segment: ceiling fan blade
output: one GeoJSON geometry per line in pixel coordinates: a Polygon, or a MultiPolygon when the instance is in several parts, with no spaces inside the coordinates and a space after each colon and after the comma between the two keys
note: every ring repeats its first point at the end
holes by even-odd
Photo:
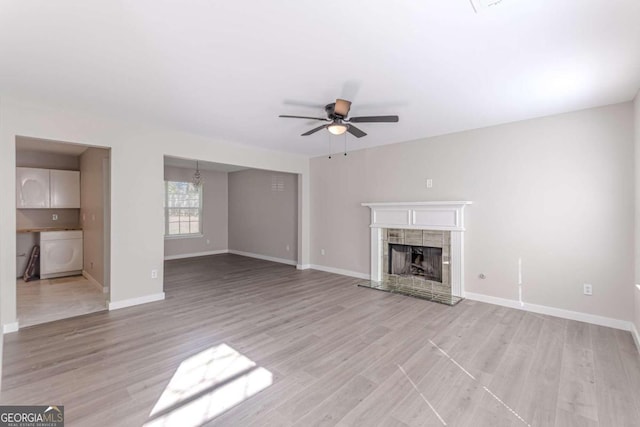
{"type": "Polygon", "coordinates": [[[336,99],[336,101],[334,109],[334,113],[343,117],[347,117],[348,114],[350,109],[351,103],[352,102],[342,99],[336,99]]]}
{"type": "Polygon", "coordinates": [[[367,135],[365,132],[358,128],[354,126],[349,124],[347,130],[350,133],[356,137],[359,138],[363,137],[367,135]]]}
{"type": "Polygon", "coordinates": [[[327,127],[327,125],[323,125],[316,128],[310,130],[302,134],[301,136],[307,136],[317,132],[327,127]]]}
{"type": "Polygon", "coordinates": [[[388,122],[399,122],[399,117],[395,115],[390,115],[388,116],[369,116],[353,117],[348,120],[349,122],[358,123],[365,123],[388,122]]]}
{"type": "Polygon", "coordinates": [[[279,115],[280,118],[291,118],[308,119],[313,120],[328,121],[328,119],[326,118],[322,118],[303,116],[284,115],[279,115]]]}

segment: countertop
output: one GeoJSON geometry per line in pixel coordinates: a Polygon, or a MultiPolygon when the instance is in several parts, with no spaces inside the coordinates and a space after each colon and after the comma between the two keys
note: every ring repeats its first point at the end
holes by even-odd
{"type": "Polygon", "coordinates": [[[82,230],[82,228],[80,227],[66,226],[68,227],[47,227],[37,228],[17,229],[16,232],[19,233],[34,233],[38,232],[61,231],[71,231],[82,230]]]}

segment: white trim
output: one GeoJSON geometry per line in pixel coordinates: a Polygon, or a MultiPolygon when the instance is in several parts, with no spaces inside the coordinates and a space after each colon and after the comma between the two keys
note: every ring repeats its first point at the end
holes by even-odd
{"type": "Polygon", "coordinates": [[[371,208],[371,216],[370,227],[433,230],[456,231],[464,231],[464,207],[473,203],[470,201],[434,201],[430,202],[397,202],[375,203],[362,203],[360,205],[371,208]]]}
{"type": "Polygon", "coordinates": [[[108,293],[108,288],[102,285],[90,274],[85,270],[82,271],[82,276],[88,280],[92,286],[104,293],[108,293]]]}
{"type": "Polygon", "coordinates": [[[17,320],[16,322],[8,323],[3,325],[3,334],[6,334],[16,332],[19,330],[19,324],[17,320]]]}
{"type": "Polygon", "coordinates": [[[468,201],[424,201],[420,202],[375,202],[361,203],[362,206],[373,207],[382,207],[405,206],[451,206],[466,205],[470,205],[474,202],[468,201]]]}
{"type": "Polygon", "coordinates": [[[382,260],[383,249],[383,245],[382,228],[371,228],[371,234],[370,238],[371,243],[370,258],[370,278],[372,281],[379,282],[382,280],[383,276],[382,271],[383,267],[381,262],[382,260]]]}
{"type": "Polygon", "coordinates": [[[633,323],[628,321],[573,311],[548,306],[526,303],[526,302],[521,305],[519,301],[515,300],[507,299],[481,294],[466,292],[465,298],[473,300],[498,305],[535,313],[553,316],[566,319],[579,321],[612,328],[628,331],[632,331],[633,323]]]}
{"type": "Polygon", "coordinates": [[[370,275],[353,271],[342,269],[325,266],[311,264],[310,267],[312,269],[332,273],[352,277],[361,279],[366,280],[370,280],[370,275]]]}
{"type": "Polygon", "coordinates": [[[296,267],[296,269],[301,270],[306,270],[311,268],[311,265],[309,264],[297,264],[296,267]]]}
{"type": "Polygon", "coordinates": [[[229,249],[228,252],[232,254],[253,258],[274,262],[295,266],[297,266],[297,261],[290,260],[258,254],[240,251],[229,249]]]}
{"type": "Polygon", "coordinates": [[[201,252],[172,255],[165,256],[163,260],[171,260],[188,258],[205,256],[229,253],[229,249],[224,249],[222,250],[217,250],[201,252]]]}
{"type": "Polygon", "coordinates": [[[110,302],[108,304],[108,310],[114,310],[134,306],[157,301],[165,300],[165,292],[155,294],[147,295],[142,297],[134,298],[120,301],[110,302]]]}
{"type": "Polygon", "coordinates": [[[204,234],[200,232],[200,233],[181,234],[165,235],[164,238],[166,240],[175,240],[184,239],[203,238],[204,234]]]}
{"type": "Polygon", "coordinates": [[[631,333],[635,343],[638,352],[640,352],[640,334],[634,323],[631,323],[631,333]]]}

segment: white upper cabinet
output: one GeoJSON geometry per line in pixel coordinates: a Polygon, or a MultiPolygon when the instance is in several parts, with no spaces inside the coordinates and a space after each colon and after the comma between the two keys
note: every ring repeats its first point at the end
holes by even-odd
{"type": "Polygon", "coordinates": [[[43,208],[80,208],[80,172],[76,171],[52,170],[46,169],[17,167],[16,180],[16,206],[18,209],[43,208]]]}
{"type": "Polygon", "coordinates": [[[50,170],[50,208],[80,208],[80,172],[76,171],[56,170],[50,170]]]}
{"type": "Polygon", "coordinates": [[[16,185],[17,208],[50,208],[50,177],[49,170],[45,169],[27,168],[17,168],[16,185]]]}

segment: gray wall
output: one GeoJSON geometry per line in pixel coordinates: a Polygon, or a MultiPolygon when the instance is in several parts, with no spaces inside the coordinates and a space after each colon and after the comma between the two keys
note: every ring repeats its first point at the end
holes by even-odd
{"type": "Polygon", "coordinates": [[[634,311],[631,287],[634,277],[633,197],[634,184],[633,104],[625,103],[615,105],[353,152],[347,156],[319,157],[311,160],[311,263],[369,274],[369,209],[359,204],[365,202],[471,200],[474,204],[466,209],[465,257],[466,291],[517,301],[518,258],[522,257],[525,302],[626,320],[632,320],[634,311]],[[593,284],[593,296],[583,296],[582,283],[593,284]],[[425,178],[433,178],[433,188],[425,188],[425,178]],[[487,280],[478,279],[483,272],[487,280]]]}
{"type": "Polygon", "coordinates": [[[26,167],[65,170],[71,170],[76,171],[80,170],[80,161],[79,156],[66,154],[41,152],[42,151],[32,151],[20,150],[16,152],[16,167],[26,167]]]}
{"type": "MultiPolygon", "coordinates": [[[[228,246],[228,180],[226,172],[212,171],[201,171],[204,180],[203,189],[203,222],[202,227],[203,235],[198,237],[176,238],[165,238],[164,253],[166,257],[170,257],[221,250],[226,250],[228,246]]],[[[181,181],[187,182],[192,180],[194,169],[165,166],[164,175],[164,180],[181,181]]]]}
{"type": "MultiPolygon", "coordinates": [[[[635,157],[635,284],[640,284],[640,91],[635,98],[634,107],[634,119],[635,157]]],[[[634,321],[637,333],[640,333],[640,288],[634,289],[635,297],[635,316],[634,321]]]]}
{"type": "Polygon", "coordinates": [[[297,212],[298,208],[297,193],[298,178],[296,174],[283,173],[260,170],[246,170],[229,173],[229,249],[297,262],[297,243],[298,221],[297,212]]]}
{"type": "Polygon", "coordinates": [[[16,229],[24,229],[50,227],[65,227],[69,226],[74,227],[78,226],[80,222],[80,209],[71,208],[67,209],[16,209],[16,229]],[[53,214],[58,216],[58,220],[53,220],[53,214]]]}
{"type": "Polygon", "coordinates": [[[104,254],[106,219],[104,214],[105,206],[105,183],[103,177],[103,160],[109,158],[109,150],[100,148],[89,148],[80,156],[81,186],[81,207],[80,212],[83,235],[84,270],[100,284],[105,287],[105,269],[104,254]]]}

